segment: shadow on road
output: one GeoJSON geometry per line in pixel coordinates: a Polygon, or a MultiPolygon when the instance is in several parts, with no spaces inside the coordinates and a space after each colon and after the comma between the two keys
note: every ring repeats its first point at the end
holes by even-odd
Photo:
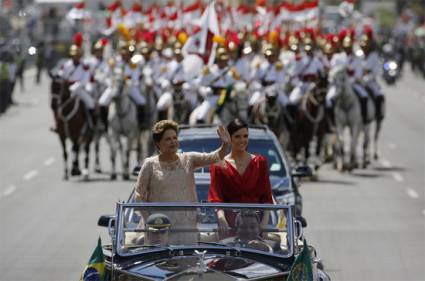
{"type": "Polygon", "coordinates": [[[370,178],[378,178],[384,176],[381,174],[368,172],[368,171],[355,171],[350,174],[355,177],[370,178]]]}
{"type": "Polygon", "coordinates": [[[374,167],[373,170],[377,171],[388,172],[392,172],[397,171],[402,172],[407,170],[406,168],[402,167],[392,166],[394,167],[374,167]]]}
{"type": "Polygon", "coordinates": [[[315,181],[304,181],[303,184],[326,184],[343,185],[357,185],[357,183],[353,181],[340,180],[326,179],[319,179],[315,181]]]}

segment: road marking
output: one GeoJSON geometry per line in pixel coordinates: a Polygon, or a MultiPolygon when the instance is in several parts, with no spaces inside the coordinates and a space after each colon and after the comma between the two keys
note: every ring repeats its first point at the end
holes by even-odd
{"type": "Polygon", "coordinates": [[[387,159],[382,159],[381,161],[381,165],[384,167],[388,168],[392,166],[391,165],[390,161],[386,160],[387,159]]]}
{"type": "Polygon", "coordinates": [[[29,180],[36,176],[38,173],[38,171],[36,170],[31,170],[31,171],[24,175],[23,179],[25,180],[29,180]]]}
{"type": "Polygon", "coordinates": [[[422,212],[425,217],[425,209],[423,210],[422,211],[422,212]]]}
{"type": "Polygon", "coordinates": [[[394,143],[389,143],[388,145],[390,149],[394,150],[397,149],[398,146],[394,143]]]}
{"type": "Polygon", "coordinates": [[[393,173],[393,177],[396,181],[401,182],[403,182],[404,181],[404,177],[399,173],[393,173]]]}
{"type": "Polygon", "coordinates": [[[46,166],[50,166],[51,165],[55,162],[55,158],[51,157],[52,158],[48,158],[48,159],[44,161],[44,165],[46,166]]]}
{"type": "Polygon", "coordinates": [[[419,194],[413,189],[411,188],[407,188],[406,193],[407,191],[407,195],[413,199],[417,199],[419,198],[419,194]]]}
{"type": "Polygon", "coordinates": [[[10,185],[10,187],[9,185],[3,193],[3,196],[6,197],[13,193],[16,189],[16,186],[12,185],[10,185]]]}

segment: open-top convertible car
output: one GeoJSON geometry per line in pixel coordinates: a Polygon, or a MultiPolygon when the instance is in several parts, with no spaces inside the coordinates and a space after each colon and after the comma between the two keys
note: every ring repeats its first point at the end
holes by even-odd
{"type": "MultiPolygon", "coordinates": [[[[282,205],[260,204],[177,203],[124,203],[118,202],[116,208],[116,214],[112,217],[102,216],[99,221],[99,225],[108,227],[112,243],[103,247],[106,266],[106,280],[124,280],[128,281],[147,280],[286,280],[297,257],[303,248],[301,240],[302,228],[298,221],[294,221],[291,207],[282,205]]],[[[330,280],[318,266],[315,250],[309,246],[311,273],[315,280],[330,280]]],[[[294,274],[307,274],[305,270],[294,274]]]]}

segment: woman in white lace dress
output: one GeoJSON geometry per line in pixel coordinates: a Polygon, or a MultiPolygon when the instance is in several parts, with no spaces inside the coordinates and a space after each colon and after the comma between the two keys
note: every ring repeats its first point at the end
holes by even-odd
{"type": "MultiPolygon", "coordinates": [[[[159,152],[158,155],[146,158],[143,163],[137,179],[135,190],[136,201],[153,202],[198,202],[194,177],[194,170],[200,167],[207,166],[223,159],[230,142],[230,136],[224,126],[219,126],[217,130],[218,135],[222,141],[222,145],[215,151],[208,153],[189,152],[183,153],[176,153],[179,147],[178,136],[178,124],[170,120],[163,120],[156,123],[152,130],[153,140],[159,152]]],[[[178,222],[179,226],[185,225],[192,226],[196,221],[196,216],[191,212],[185,215],[180,212],[174,212],[169,216],[173,224],[178,222]]]]}

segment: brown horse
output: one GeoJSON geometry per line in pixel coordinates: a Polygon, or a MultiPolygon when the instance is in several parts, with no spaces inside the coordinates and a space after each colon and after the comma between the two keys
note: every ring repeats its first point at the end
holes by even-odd
{"type": "Polygon", "coordinates": [[[303,97],[300,104],[295,113],[293,123],[290,130],[290,142],[288,147],[295,162],[299,162],[297,160],[298,155],[303,151],[304,155],[302,162],[306,164],[310,157],[310,144],[314,137],[320,122],[324,116],[323,94],[315,87],[307,92],[303,97]]]}
{"type": "Polygon", "coordinates": [[[61,81],[57,78],[53,78],[51,87],[52,95],[52,104],[51,104],[54,114],[56,125],[56,131],[59,137],[62,146],[64,163],[64,179],[68,181],[68,166],[67,139],[71,140],[74,155],[71,172],[71,176],[78,176],[83,174],[85,180],[88,180],[88,170],[90,146],[93,136],[92,126],[88,121],[87,114],[84,108],[84,105],[77,95],[71,95],[69,88],[69,84],[65,81],[61,81]],[[83,171],[80,170],[79,165],[79,155],[80,145],[84,145],[85,152],[84,167],[83,171]]]}

